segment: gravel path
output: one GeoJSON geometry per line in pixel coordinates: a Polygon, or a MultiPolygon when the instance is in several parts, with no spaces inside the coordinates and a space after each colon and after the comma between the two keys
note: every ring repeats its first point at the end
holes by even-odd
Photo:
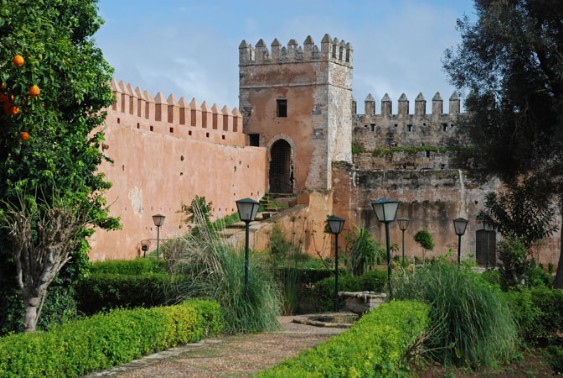
{"type": "Polygon", "coordinates": [[[279,317],[281,329],[275,332],[248,335],[226,336],[214,339],[208,339],[196,344],[192,344],[158,353],[109,370],[92,374],[86,377],[92,378],[109,376],[126,378],[158,377],[247,377],[267,368],[275,365],[297,354],[301,351],[312,347],[334,335],[344,331],[340,328],[326,328],[294,323],[292,317],[279,317]]]}

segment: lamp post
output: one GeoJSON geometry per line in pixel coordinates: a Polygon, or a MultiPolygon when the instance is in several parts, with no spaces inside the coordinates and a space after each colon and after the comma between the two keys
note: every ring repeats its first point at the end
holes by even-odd
{"type": "Polygon", "coordinates": [[[490,243],[490,234],[493,230],[493,226],[490,222],[486,221],[483,222],[483,227],[486,232],[487,244],[486,266],[487,270],[489,267],[489,262],[491,258],[490,243]]]}
{"type": "Polygon", "coordinates": [[[249,296],[248,295],[248,281],[249,247],[249,223],[255,219],[258,211],[259,206],[259,202],[249,198],[244,199],[238,200],[236,202],[239,217],[245,224],[245,260],[244,281],[244,285],[245,297],[249,296]]]}
{"type": "Polygon", "coordinates": [[[395,220],[397,210],[399,203],[397,200],[395,200],[384,198],[380,198],[380,199],[372,201],[371,204],[376,215],[379,221],[380,222],[385,224],[386,236],[387,255],[388,277],[389,295],[392,299],[392,294],[391,277],[392,273],[391,266],[390,243],[389,228],[389,224],[395,220]]]}
{"type": "Polygon", "coordinates": [[[334,301],[334,312],[338,311],[338,287],[339,269],[338,264],[339,266],[338,255],[338,234],[342,231],[345,220],[342,218],[334,216],[330,216],[327,220],[328,227],[331,233],[335,235],[335,278],[334,301]]]}
{"type": "Polygon", "coordinates": [[[157,256],[157,260],[159,257],[159,232],[160,228],[163,224],[165,219],[165,216],[161,214],[157,214],[152,216],[153,220],[154,223],[157,228],[157,248],[156,252],[157,256]]]}
{"type": "Polygon", "coordinates": [[[146,257],[146,253],[150,247],[151,241],[147,239],[141,241],[141,249],[143,252],[143,257],[146,257]]]}
{"type": "Polygon", "coordinates": [[[460,266],[461,262],[461,237],[465,232],[468,222],[468,220],[460,217],[453,220],[455,231],[458,236],[458,267],[460,266]]]}
{"type": "Polygon", "coordinates": [[[405,238],[404,240],[405,231],[408,227],[410,221],[409,218],[403,217],[397,219],[397,221],[399,225],[399,227],[402,232],[402,264],[404,268],[405,252],[405,238]]]}

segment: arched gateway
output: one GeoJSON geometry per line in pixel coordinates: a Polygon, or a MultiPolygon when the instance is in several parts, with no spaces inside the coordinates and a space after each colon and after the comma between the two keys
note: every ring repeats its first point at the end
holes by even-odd
{"type": "Polygon", "coordinates": [[[269,181],[270,193],[293,193],[293,165],[291,159],[291,146],[287,141],[280,139],[273,144],[270,150],[269,181]]]}

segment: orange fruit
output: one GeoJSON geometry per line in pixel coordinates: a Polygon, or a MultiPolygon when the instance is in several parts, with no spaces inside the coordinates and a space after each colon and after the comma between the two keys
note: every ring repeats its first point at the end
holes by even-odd
{"type": "Polygon", "coordinates": [[[16,67],[21,67],[23,66],[25,62],[24,58],[20,55],[15,55],[12,61],[16,67]]]}
{"type": "Polygon", "coordinates": [[[19,113],[19,108],[17,106],[13,105],[12,105],[9,110],[9,114],[11,115],[15,115],[19,113]]]}
{"type": "Polygon", "coordinates": [[[18,136],[20,140],[25,141],[29,140],[30,136],[31,135],[27,132],[23,131],[24,132],[20,132],[18,136]]]}
{"type": "Polygon", "coordinates": [[[29,94],[31,97],[35,97],[39,95],[41,91],[38,85],[32,85],[29,89],[29,94]]]}

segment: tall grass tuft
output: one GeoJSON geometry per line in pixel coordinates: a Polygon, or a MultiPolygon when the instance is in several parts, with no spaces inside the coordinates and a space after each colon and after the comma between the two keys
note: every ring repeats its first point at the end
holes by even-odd
{"type": "Polygon", "coordinates": [[[181,286],[182,297],[201,297],[215,300],[219,302],[224,312],[226,326],[224,331],[228,333],[249,333],[276,329],[278,325],[277,320],[281,307],[281,297],[278,286],[272,273],[259,259],[251,257],[249,264],[248,287],[248,296],[245,296],[244,281],[244,250],[221,238],[210,223],[206,222],[201,209],[194,208],[194,219],[198,232],[194,234],[188,234],[168,244],[163,253],[174,273],[180,275],[187,276],[187,279],[175,281],[181,286]]]}
{"type": "Polygon", "coordinates": [[[431,304],[429,335],[426,346],[431,357],[446,366],[452,365],[476,368],[496,366],[500,363],[510,360],[517,348],[517,329],[510,311],[499,288],[493,287],[475,273],[465,268],[460,269],[443,261],[438,262],[417,269],[413,272],[405,272],[395,283],[395,299],[418,299],[431,304]]]}

